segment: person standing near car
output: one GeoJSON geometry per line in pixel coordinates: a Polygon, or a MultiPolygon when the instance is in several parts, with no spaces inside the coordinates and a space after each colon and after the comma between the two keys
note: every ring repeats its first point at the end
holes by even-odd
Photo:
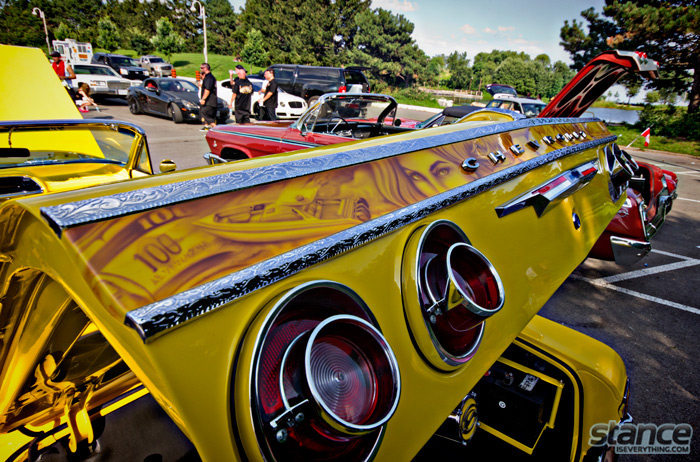
{"type": "Polygon", "coordinates": [[[77,97],[72,85],[73,81],[76,76],[71,66],[63,61],[59,52],[54,50],[51,54],[52,60],[52,67],[71,97],[75,101],[77,97]]]}
{"type": "Polygon", "coordinates": [[[202,90],[200,100],[200,114],[205,125],[199,131],[205,131],[216,126],[217,98],[217,82],[215,77],[211,74],[210,65],[207,63],[203,63],[200,67],[200,71],[204,76],[202,82],[202,90]]]}
{"type": "Polygon", "coordinates": [[[265,115],[264,120],[277,120],[276,113],[276,109],[278,102],[277,89],[278,91],[278,85],[274,77],[274,69],[269,68],[265,71],[264,76],[268,83],[262,102],[265,110],[265,115]]]}
{"type": "Polygon", "coordinates": [[[232,94],[230,105],[230,109],[234,109],[235,120],[237,124],[250,123],[251,101],[251,96],[253,92],[253,84],[247,79],[246,70],[241,64],[235,66],[235,71],[238,78],[234,80],[232,75],[230,78],[231,82],[232,94]]]}

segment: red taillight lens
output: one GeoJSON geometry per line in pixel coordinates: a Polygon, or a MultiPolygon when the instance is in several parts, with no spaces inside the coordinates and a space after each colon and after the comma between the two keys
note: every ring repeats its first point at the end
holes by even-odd
{"type": "Polygon", "coordinates": [[[253,413],[257,415],[256,431],[260,445],[273,460],[321,460],[340,457],[352,460],[363,460],[371,456],[381,436],[384,424],[389,420],[397,406],[400,392],[400,379],[398,365],[389,344],[377,328],[367,306],[347,287],[325,281],[302,286],[280,301],[273,309],[261,332],[259,345],[256,349],[253,389],[253,413]]]}
{"type": "Polygon", "coordinates": [[[343,93],[347,92],[347,87],[343,85],[344,86],[340,86],[338,90],[339,93],[343,93]]]}
{"type": "Polygon", "coordinates": [[[441,220],[430,225],[421,232],[417,242],[409,243],[408,250],[416,252],[416,256],[406,255],[404,288],[409,296],[417,291],[418,305],[406,299],[407,319],[421,351],[430,362],[437,367],[448,370],[468,361],[478,349],[484,330],[484,321],[502,308],[504,301],[504,292],[501,280],[494,267],[484,255],[466,242],[466,237],[456,225],[446,220],[441,220]],[[416,289],[410,291],[411,275],[416,278],[416,289]],[[419,340],[426,334],[430,337],[430,343],[419,340]],[[430,347],[437,353],[437,357],[433,351],[425,351],[430,347]]]}

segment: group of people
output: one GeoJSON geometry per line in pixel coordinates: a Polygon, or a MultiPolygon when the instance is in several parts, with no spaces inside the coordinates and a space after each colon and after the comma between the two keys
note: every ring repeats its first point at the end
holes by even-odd
{"type": "MultiPolygon", "coordinates": [[[[233,110],[235,122],[241,124],[250,122],[251,110],[251,98],[254,91],[252,83],[248,80],[246,70],[242,65],[238,64],[230,74],[230,81],[233,94],[229,106],[233,110]],[[237,77],[234,80],[234,72],[237,77]]],[[[204,123],[203,131],[207,130],[216,126],[217,98],[217,80],[211,73],[211,69],[209,63],[204,63],[199,67],[202,75],[200,106],[200,114],[204,123]]],[[[266,120],[276,120],[276,109],[278,102],[277,90],[279,84],[275,81],[273,68],[269,68],[263,73],[267,83],[260,91],[263,95],[261,107],[261,119],[266,120]]]]}
{"type": "Polygon", "coordinates": [[[97,111],[99,111],[99,107],[90,95],[90,85],[84,82],[79,85],[77,93],[73,88],[73,80],[76,76],[71,66],[63,61],[59,52],[55,51],[51,53],[52,61],[52,68],[62,82],[66,89],[78,108],[82,112],[89,112],[88,106],[94,106],[97,111]]]}

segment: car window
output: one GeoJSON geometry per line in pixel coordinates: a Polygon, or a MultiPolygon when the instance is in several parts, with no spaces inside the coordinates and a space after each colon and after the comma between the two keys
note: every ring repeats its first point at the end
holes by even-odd
{"type": "Polygon", "coordinates": [[[348,71],[344,71],[345,79],[347,85],[358,84],[363,84],[367,83],[365,76],[361,72],[357,71],[348,71]]]}
{"type": "Polygon", "coordinates": [[[162,63],[166,62],[161,58],[157,57],[151,57],[153,58],[149,58],[151,63],[162,63]]]}
{"type": "Polygon", "coordinates": [[[75,74],[80,75],[84,75],[88,74],[93,75],[98,75],[113,76],[120,77],[112,68],[106,67],[95,66],[81,65],[74,65],[73,67],[75,74]]]}
{"type": "Polygon", "coordinates": [[[126,57],[112,57],[112,63],[116,65],[125,66],[135,66],[135,64],[130,58],[126,57]]]}
{"type": "Polygon", "coordinates": [[[337,69],[321,68],[305,68],[301,67],[299,70],[298,78],[312,79],[316,80],[333,81],[337,81],[339,77],[339,73],[337,69]]]}
{"type": "Polygon", "coordinates": [[[275,78],[281,81],[292,81],[294,78],[294,74],[292,70],[290,69],[275,69],[275,78]]]}

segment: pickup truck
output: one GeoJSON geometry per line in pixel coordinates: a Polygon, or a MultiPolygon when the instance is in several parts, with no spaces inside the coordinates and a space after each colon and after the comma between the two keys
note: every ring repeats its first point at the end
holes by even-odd
{"type": "Polygon", "coordinates": [[[167,62],[162,58],[157,56],[149,55],[144,55],[146,56],[141,56],[138,62],[140,66],[149,71],[149,75],[159,77],[166,77],[170,76],[173,68],[171,64],[167,62]]]}

